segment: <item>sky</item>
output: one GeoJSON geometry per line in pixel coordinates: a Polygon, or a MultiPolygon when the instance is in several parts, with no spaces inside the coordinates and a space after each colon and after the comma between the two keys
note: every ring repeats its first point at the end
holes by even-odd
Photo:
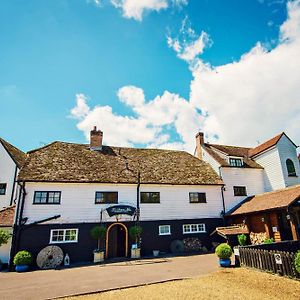
{"type": "Polygon", "coordinates": [[[87,144],[90,130],[95,125],[104,132],[104,144],[118,146],[167,148],[185,150],[193,153],[195,146],[195,134],[200,131],[204,132],[206,141],[231,145],[254,146],[284,131],[296,142],[300,143],[299,129],[300,109],[300,1],[268,0],[55,0],[48,1],[31,0],[2,0],[0,4],[0,136],[25,151],[42,146],[56,140],[87,144]]]}

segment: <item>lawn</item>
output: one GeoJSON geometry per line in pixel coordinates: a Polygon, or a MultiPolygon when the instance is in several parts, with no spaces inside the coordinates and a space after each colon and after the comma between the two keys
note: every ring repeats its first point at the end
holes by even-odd
{"type": "Polygon", "coordinates": [[[107,300],[111,299],[116,300],[122,300],[161,299],[165,300],[184,299],[204,299],[208,300],[212,299],[216,300],[221,299],[251,299],[255,300],[262,299],[279,299],[300,300],[300,282],[298,281],[269,274],[254,270],[242,268],[233,268],[231,269],[223,269],[213,274],[196,278],[170,282],[155,284],[133,288],[129,288],[120,290],[116,290],[94,294],[68,298],[67,299],[82,300],[80,299],[93,300],[107,300]]]}

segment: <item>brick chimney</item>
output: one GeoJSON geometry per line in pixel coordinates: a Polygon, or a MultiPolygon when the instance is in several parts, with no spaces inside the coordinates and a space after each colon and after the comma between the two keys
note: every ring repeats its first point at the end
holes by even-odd
{"type": "Polygon", "coordinates": [[[202,132],[198,132],[196,136],[196,157],[202,160],[203,159],[202,152],[202,147],[204,144],[204,133],[202,132]]]}
{"type": "Polygon", "coordinates": [[[97,128],[98,127],[94,126],[93,130],[90,131],[90,149],[95,151],[96,150],[102,150],[102,148],[103,132],[101,130],[97,130],[97,128]]]}

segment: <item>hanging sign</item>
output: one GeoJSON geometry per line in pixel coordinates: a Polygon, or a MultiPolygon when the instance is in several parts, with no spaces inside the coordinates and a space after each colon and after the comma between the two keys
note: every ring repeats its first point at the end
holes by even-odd
{"type": "Polygon", "coordinates": [[[123,214],[133,216],[136,210],[136,208],[132,206],[126,205],[113,205],[115,206],[111,206],[106,209],[107,212],[110,217],[117,215],[121,215],[123,214]]]}
{"type": "Polygon", "coordinates": [[[282,259],[280,254],[274,254],[276,264],[282,264],[282,259]]]}

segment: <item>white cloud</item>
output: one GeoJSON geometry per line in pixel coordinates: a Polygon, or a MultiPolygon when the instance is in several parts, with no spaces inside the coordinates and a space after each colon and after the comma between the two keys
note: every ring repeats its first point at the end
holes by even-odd
{"type": "Polygon", "coordinates": [[[141,21],[143,17],[144,12],[147,11],[159,11],[162,9],[166,9],[168,6],[168,0],[111,0],[111,2],[113,6],[122,10],[122,13],[125,18],[132,18],[138,21],[141,21]]]}
{"type": "Polygon", "coordinates": [[[273,49],[268,51],[259,43],[247,53],[243,55],[239,61],[216,67],[210,67],[194,70],[193,74],[194,78],[191,83],[190,100],[193,105],[202,109],[208,114],[205,120],[203,129],[211,135],[218,134],[222,142],[237,145],[255,145],[257,140],[263,141],[282,131],[286,131],[293,138],[299,138],[300,100],[299,102],[300,88],[299,80],[300,76],[300,1],[288,2],[288,20],[281,26],[280,43],[273,49]]]}
{"type": "Polygon", "coordinates": [[[135,144],[144,144],[149,147],[178,148],[187,150],[192,152],[194,149],[194,135],[202,125],[203,120],[196,108],[191,105],[188,101],[178,96],[167,91],[151,100],[146,102],[142,89],[132,86],[124,86],[117,93],[120,101],[131,107],[136,116],[132,117],[118,115],[112,111],[111,106],[97,106],[93,108],[89,108],[86,102],[88,98],[81,94],[77,95],[76,105],[71,111],[71,116],[78,120],[77,128],[84,132],[87,138],[92,127],[95,125],[103,131],[105,136],[105,143],[112,145],[132,146],[135,144]],[[181,140],[178,142],[173,142],[168,132],[167,126],[171,126],[179,136],[181,140]]]}
{"type": "Polygon", "coordinates": [[[98,7],[101,7],[102,3],[102,1],[100,0],[87,0],[87,3],[92,3],[98,7]]]}

